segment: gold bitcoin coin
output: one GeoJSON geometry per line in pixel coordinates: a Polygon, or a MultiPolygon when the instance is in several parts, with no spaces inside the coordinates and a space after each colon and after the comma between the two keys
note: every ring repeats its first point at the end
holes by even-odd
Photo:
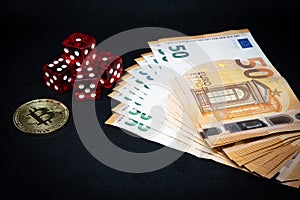
{"type": "Polygon", "coordinates": [[[13,116],[13,121],[15,126],[20,130],[25,133],[38,135],[45,134],[49,134],[63,127],[68,120],[69,116],[69,111],[67,107],[59,101],[51,99],[37,99],[28,102],[20,106],[15,112],[13,116]]]}

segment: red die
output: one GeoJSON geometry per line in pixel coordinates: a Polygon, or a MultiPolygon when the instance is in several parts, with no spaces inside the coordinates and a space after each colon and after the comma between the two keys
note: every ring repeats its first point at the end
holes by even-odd
{"type": "Polygon", "coordinates": [[[48,79],[45,75],[44,77],[44,81],[47,86],[52,90],[60,94],[64,93],[68,91],[72,88],[72,85],[70,83],[66,83],[60,84],[54,83],[53,79],[49,78],[48,79]]]}
{"type": "Polygon", "coordinates": [[[122,58],[118,56],[111,55],[109,56],[103,58],[105,58],[100,65],[100,69],[99,69],[101,76],[100,81],[100,85],[104,87],[105,88],[109,88],[113,86],[114,84],[118,82],[123,73],[122,64],[122,58]]]}
{"type": "Polygon", "coordinates": [[[44,77],[44,81],[47,86],[54,91],[61,94],[67,91],[72,88],[73,81],[74,79],[73,77],[75,72],[72,68],[73,66],[67,63],[65,59],[61,58],[53,59],[52,63],[45,64],[43,68],[44,77]]]}
{"type": "Polygon", "coordinates": [[[105,51],[98,52],[94,51],[96,52],[91,52],[86,58],[84,61],[84,65],[88,68],[92,67],[98,70],[100,79],[99,78],[100,86],[101,86],[105,87],[103,88],[109,88],[113,86],[119,80],[122,75],[123,71],[122,66],[122,58],[118,56],[113,55],[109,52],[105,51]]]}
{"type": "Polygon", "coordinates": [[[82,33],[74,32],[74,33],[67,37],[62,43],[63,48],[63,52],[62,56],[67,59],[72,63],[78,62],[82,63],[83,61],[90,52],[95,48],[96,44],[96,40],[94,37],[82,33]]]}
{"type": "Polygon", "coordinates": [[[87,65],[83,65],[83,66],[76,69],[77,73],[73,88],[75,97],[75,100],[80,101],[91,100],[95,100],[100,98],[101,90],[100,91],[99,79],[98,70],[94,67],[87,65]]]}

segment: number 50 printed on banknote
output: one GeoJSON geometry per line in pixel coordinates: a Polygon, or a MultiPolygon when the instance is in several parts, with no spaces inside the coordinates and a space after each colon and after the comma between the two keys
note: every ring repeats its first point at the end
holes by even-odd
{"type": "Polygon", "coordinates": [[[285,79],[280,74],[268,59],[254,39],[248,29],[226,31],[213,34],[185,37],[160,39],[158,42],[167,59],[167,67],[175,71],[177,75],[169,79],[183,106],[190,117],[194,119],[196,126],[201,129],[200,133],[212,147],[220,146],[247,139],[279,132],[300,130],[300,106],[299,101],[291,88],[285,79]]]}

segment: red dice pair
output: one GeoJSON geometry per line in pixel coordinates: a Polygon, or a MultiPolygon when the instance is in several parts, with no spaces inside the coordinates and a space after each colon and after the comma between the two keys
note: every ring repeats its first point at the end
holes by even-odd
{"type": "Polygon", "coordinates": [[[65,39],[62,43],[63,51],[60,57],[53,59],[51,63],[45,64],[43,68],[44,76],[44,81],[47,86],[54,91],[61,94],[73,88],[76,101],[93,100],[101,98],[101,92],[100,87],[109,88],[113,86],[120,78],[123,72],[122,67],[122,58],[111,54],[110,52],[100,51],[96,49],[96,40],[94,37],[81,33],[75,32],[65,39]]]}

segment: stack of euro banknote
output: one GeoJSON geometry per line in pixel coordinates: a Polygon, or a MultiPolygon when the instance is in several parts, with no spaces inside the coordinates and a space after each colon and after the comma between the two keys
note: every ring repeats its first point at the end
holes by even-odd
{"type": "Polygon", "coordinates": [[[209,159],[288,186],[300,188],[300,103],[287,81],[276,69],[260,48],[248,29],[242,29],[195,36],[165,38],[148,42],[151,52],[143,54],[135,60],[136,64],[126,68],[126,72],[109,97],[118,101],[118,105],[112,109],[112,116],[104,123],[127,130],[143,138],[193,155],[199,158],[209,159]]]}

